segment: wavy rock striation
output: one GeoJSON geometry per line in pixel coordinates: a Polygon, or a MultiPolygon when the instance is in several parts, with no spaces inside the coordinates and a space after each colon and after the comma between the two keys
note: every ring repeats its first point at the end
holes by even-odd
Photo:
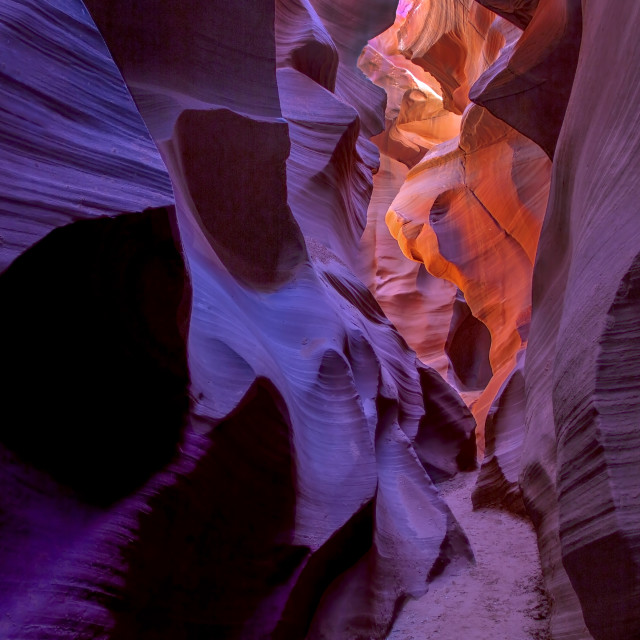
{"type": "Polygon", "coordinates": [[[480,107],[474,106],[468,109],[463,120],[460,136],[436,147],[408,173],[406,180],[390,207],[385,219],[406,257],[422,262],[432,275],[452,282],[462,292],[472,314],[486,326],[492,336],[488,355],[493,376],[473,406],[478,425],[482,425],[496,393],[515,364],[516,354],[526,340],[530,309],[530,283],[536,243],[546,203],[550,163],[536,145],[480,107]]]}
{"type": "Polygon", "coordinates": [[[546,582],[553,601],[551,627],[553,638],[580,639],[636,638],[640,630],[637,608],[639,577],[635,477],[638,459],[635,361],[637,349],[638,237],[635,216],[637,135],[627,129],[636,117],[636,68],[618,64],[621,50],[632,60],[638,45],[632,35],[640,20],[639,10],[630,3],[616,4],[602,0],[580,2],[541,2],[537,3],[483,2],[525,28],[522,38],[504,51],[471,90],[473,99],[535,141],[554,159],[551,193],[535,262],[531,327],[525,366],[521,360],[498,394],[487,421],[487,451],[473,501],[479,504],[496,504],[521,511],[520,496],[536,527],[546,582]],[[614,79],[608,72],[602,80],[602,69],[621,69],[614,79]],[[601,38],[603,33],[616,33],[615,42],[601,38]],[[615,209],[614,218],[605,213],[615,209]]]}
{"type": "Polygon", "coordinates": [[[424,2],[413,3],[398,34],[399,52],[433,76],[440,85],[444,108],[457,114],[462,114],[469,100],[469,89],[484,70],[494,59],[504,42],[496,28],[491,26],[495,17],[493,13],[472,0],[428,0],[424,2]]]}
{"type": "Polygon", "coordinates": [[[0,31],[3,42],[3,66],[0,75],[4,99],[0,119],[3,135],[0,141],[0,186],[2,197],[0,212],[0,271],[4,270],[15,258],[53,229],[81,219],[93,219],[113,211],[134,212],[150,207],[160,207],[173,204],[171,185],[161,160],[102,39],[80,3],[8,0],[0,9],[0,31]]]}
{"type": "Polygon", "coordinates": [[[615,3],[591,0],[583,4],[581,53],[564,122],[556,148],[551,195],[534,273],[532,328],[525,373],[527,434],[524,445],[524,468],[521,479],[527,507],[537,515],[541,551],[557,606],[555,633],[558,638],[634,638],[640,633],[638,610],[638,501],[634,498],[638,455],[636,373],[637,332],[635,325],[637,298],[637,260],[638,250],[636,157],[639,141],[636,130],[628,125],[637,118],[637,67],[619,63],[621,50],[631,60],[639,48],[634,35],[640,22],[640,10],[633,2],[615,3]],[[601,33],[616,33],[613,39],[601,39],[601,33]],[[580,626],[582,615],[589,633],[580,626]],[[601,71],[616,68],[616,75],[601,71]]]}
{"type": "Polygon", "coordinates": [[[406,259],[388,230],[385,220],[386,212],[406,178],[407,170],[415,165],[429,149],[458,132],[460,117],[443,108],[442,99],[437,92],[438,81],[398,52],[398,33],[406,18],[411,3],[400,3],[393,26],[369,42],[363,51],[358,64],[364,73],[387,92],[384,132],[372,138],[381,152],[380,168],[374,176],[374,187],[367,214],[367,226],[360,241],[358,273],[394,324],[422,360],[446,377],[449,366],[444,350],[455,294],[455,285],[430,275],[423,265],[406,259]]]}
{"type": "MultiPolygon", "coordinates": [[[[368,228],[363,237],[361,277],[422,359],[439,370],[462,394],[478,420],[478,444],[482,451],[484,421],[498,391],[515,365],[517,352],[526,345],[529,321],[532,267],[549,187],[550,163],[538,146],[482,107],[469,104],[469,86],[523,36],[519,28],[474,3],[448,2],[417,3],[401,2],[393,26],[368,44],[360,58],[360,67],[389,94],[385,132],[375,138],[383,157],[369,211],[368,228]],[[404,255],[418,264],[409,266],[387,240],[381,220],[383,215],[404,255]],[[459,73],[460,85],[452,85],[455,68],[459,73]]],[[[518,23],[533,6],[510,6],[518,23]]]]}
{"type": "Polygon", "coordinates": [[[2,318],[2,334],[14,336],[1,386],[8,417],[0,432],[2,524],[0,636],[29,638],[383,638],[406,597],[423,595],[429,582],[451,562],[472,557],[467,541],[433,483],[475,463],[474,420],[465,405],[439,375],[419,362],[351,269],[358,237],[363,228],[377,154],[367,137],[383,129],[383,95],[354,66],[365,40],[393,21],[393,2],[327,4],[320,1],[245,2],[241,8],[188,0],[175,12],[157,12],[154,2],[87,2],[135,101],[135,108],[83,5],[75,0],[35,1],[3,4],[3,28],[19,40],[19,56],[8,38],[0,47],[13,63],[1,78],[17,97],[0,116],[8,177],[2,185],[4,244],[0,290],[9,310],[2,318]],[[30,410],[36,397],[44,408],[30,410]]]}
{"type": "Polygon", "coordinates": [[[424,327],[448,317],[448,332],[434,330],[429,344],[411,319],[397,320],[421,355],[438,365],[469,401],[480,426],[486,421],[486,453],[473,498],[475,506],[497,506],[530,516],[536,526],[546,582],[553,600],[552,631],[554,639],[631,638],[638,636],[637,516],[633,497],[636,460],[634,370],[638,239],[633,222],[635,135],[624,137],[624,122],[634,121],[634,99],[623,87],[636,86],[634,71],[625,67],[624,77],[598,84],[598,70],[617,68],[616,51],[634,52],[636,45],[627,40],[640,16],[630,5],[615,10],[604,0],[580,3],[568,0],[529,2],[483,0],[479,3],[525,31],[494,21],[483,22],[485,15],[470,3],[402,3],[393,29],[375,39],[363,53],[362,68],[391,95],[386,130],[376,139],[383,155],[364,238],[372,274],[366,281],[388,311],[401,319],[400,301],[425,313],[424,327]],[[381,234],[380,218],[386,205],[388,224],[406,257],[423,264],[430,276],[451,282],[459,291],[449,293],[431,308],[423,301],[418,268],[405,267],[381,234]],[[459,136],[436,141],[444,121],[431,92],[439,83],[444,108],[463,115],[459,136]],[[609,29],[621,38],[598,53],[597,37],[609,29]],[[615,221],[601,214],[606,193],[616,208],[615,221]],[[546,204],[551,165],[545,157],[555,158],[551,200],[546,204]],[[396,55],[401,51],[422,69],[423,75],[396,55]],[[612,145],[602,144],[602,127],[607,131],[612,145]],[[538,237],[546,208],[546,220],[539,249],[538,237]],[[534,259],[533,318],[530,291],[534,259]],[[467,107],[468,94],[477,106],[467,107]],[[489,330],[489,342],[480,327],[489,330]]]}
{"type": "Polygon", "coordinates": [[[452,313],[456,290],[454,285],[431,275],[422,264],[407,260],[389,231],[385,221],[386,212],[403,183],[407,172],[406,166],[386,155],[382,155],[380,168],[374,177],[374,188],[368,211],[368,223],[362,238],[360,250],[360,277],[373,294],[387,316],[401,332],[403,337],[416,352],[421,361],[433,367],[446,377],[449,367],[449,361],[444,352],[452,313]]]}

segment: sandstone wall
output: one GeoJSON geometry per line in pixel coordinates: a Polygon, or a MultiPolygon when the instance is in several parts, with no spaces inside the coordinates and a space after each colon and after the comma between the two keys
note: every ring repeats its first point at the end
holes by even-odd
{"type": "Polygon", "coordinates": [[[394,2],[361,3],[284,0],[220,4],[188,0],[173,12],[160,10],[156,2],[32,0],[2,4],[2,192],[2,334],[9,342],[3,353],[1,451],[0,636],[25,638],[382,638],[406,596],[423,594],[429,581],[452,560],[472,558],[466,539],[432,482],[475,464],[472,415],[440,375],[419,362],[352,270],[378,159],[369,137],[383,129],[384,94],[355,69],[364,42],[393,22],[394,2]]]}

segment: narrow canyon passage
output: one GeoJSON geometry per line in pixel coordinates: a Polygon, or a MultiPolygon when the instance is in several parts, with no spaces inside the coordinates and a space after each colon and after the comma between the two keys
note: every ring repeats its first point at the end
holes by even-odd
{"type": "Polygon", "coordinates": [[[0,15],[0,640],[638,640],[640,636],[640,179],[640,2],[633,0],[135,0],[2,0],[0,15]]]}
{"type": "Polygon", "coordinates": [[[471,501],[471,494],[477,478],[477,472],[466,472],[440,484],[440,489],[445,500],[468,536],[475,558],[473,565],[459,565],[433,581],[426,595],[405,604],[387,640],[484,640],[488,639],[523,640],[547,640],[551,638],[549,626],[550,602],[543,581],[535,533],[530,521],[502,510],[483,508],[473,511],[471,501]]]}
{"type": "Polygon", "coordinates": [[[358,65],[387,95],[384,132],[374,138],[381,154],[362,242],[364,265],[360,274],[386,313],[422,360],[439,371],[464,399],[474,414],[481,471],[461,473],[437,486],[467,537],[476,562],[470,565],[453,559],[442,575],[431,580],[426,594],[405,604],[388,640],[530,639],[550,638],[551,602],[544,586],[536,536],[523,504],[518,484],[519,454],[516,440],[524,431],[522,367],[527,344],[533,259],[547,200],[551,162],[539,146],[468,98],[469,87],[520,37],[521,29],[476,4],[418,3],[401,1],[392,27],[367,43],[358,65]]]}

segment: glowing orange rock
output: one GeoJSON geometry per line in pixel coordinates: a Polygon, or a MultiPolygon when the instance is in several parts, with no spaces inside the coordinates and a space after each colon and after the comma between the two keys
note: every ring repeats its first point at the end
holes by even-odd
{"type": "Polygon", "coordinates": [[[469,101],[469,89],[478,77],[495,59],[505,39],[493,25],[495,14],[471,0],[427,0],[412,5],[398,35],[399,51],[434,77],[440,84],[445,108],[461,115],[469,101]]]}
{"type": "Polygon", "coordinates": [[[437,80],[423,69],[402,55],[399,49],[398,35],[406,20],[406,15],[411,5],[400,3],[394,25],[368,43],[359,59],[359,67],[375,84],[384,88],[387,94],[386,123],[385,132],[372,138],[382,153],[402,162],[410,167],[420,160],[427,151],[436,144],[458,134],[460,120],[459,116],[444,108],[437,80]]]}
{"type": "Polygon", "coordinates": [[[368,223],[361,240],[360,253],[362,262],[359,274],[387,315],[422,361],[438,370],[446,379],[450,362],[444,352],[452,314],[456,288],[452,283],[432,276],[422,264],[406,259],[385,223],[386,212],[402,185],[408,170],[403,164],[383,154],[380,169],[374,177],[374,189],[368,211],[368,223]]]}
{"type": "Polygon", "coordinates": [[[411,7],[412,2],[400,2],[394,25],[368,43],[364,49],[358,63],[363,72],[387,92],[386,127],[384,132],[372,138],[381,152],[380,168],[374,177],[374,187],[368,210],[367,226],[361,240],[359,253],[361,265],[358,272],[384,310],[422,361],[434,367],[444,376],[448,376],[449,362],[444,350],[456,292],[454,284],[431,275],[424,266],[406,259],[388,230],[385,221],[386,211],[405,180],[408,168],[412,167],[434,146],[458,134],[461,117],[443,108],[438,81],[398,52],[398,34],[411,7]]]}
{"type": "Polygon", "coordinates": [[[406,256],[422,262],[431,274],[454,283],[463,293],[473,315],[484,323],[491,333],[490,361],[494,376],[473,409],[480,426],[495,394],[515,363],[515,355],[525,341],[530,310],[530,286],[533,260],[547,200],[550,163],[539,147],[480,107],[473,106],[465,114],[460,137],[436,147],[410,171],[404,184],[391,206],[386,218],[390,229],[406,256]]]}
{"type": "Polygon", "coordinates": [[[376,276],[362,275],[379,301],[419,355],[450,378],[473,408],[480,426],[496,394],[514,364],[515,354],[525,342],[529,315],[531,270],[548,189],[549,162],[535,145],[480,107],[467,108],[460,128],[458,116],[447,109],[460,112],[468,103],[468,87],[504,47],[514,46],[522,31],[474,3],[400,3],[394,26],[370,42],[360,58],[360,67],[389,94],[385,132],[373,139],[388,158],[381,165],[369,211],[369,227],[363,238],[363,249],[376,276]],[[387,220],[407,257],[425,264],[426,273],[400,262],[379,231],[382,201],[388,202],[402,175],[397,160],[412,169],[391,208],[393,212],[387,220]],[[423,334],[419,330],[418,314],[423,314],[423,334]],[[454,305],[456,286],[462,293],[454,305]],[[464,76],[466,84],[453,85],[464,76]],[[474,341],[462,348],[465,339],[474,341]],[[490,338],[481,325],[489,327],[490,338]]]}

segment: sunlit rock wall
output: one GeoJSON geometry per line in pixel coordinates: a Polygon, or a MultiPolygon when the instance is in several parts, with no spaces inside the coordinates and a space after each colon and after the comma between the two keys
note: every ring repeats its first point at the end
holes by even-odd
{"type": "Polygon", "coordinates": [[[552,598],[552,632],[554,639],[637,638],[639,580],[635,475],[638,459],[635,380],[636,332],[634,328],[638,245],[635,184],[635,66],[620,61],[634,59],[639,10],[629,2],[555,0],[525,1],[482,0],[479,4],[502,17],[492,21],[475,3],[401,3],[393,29],[372,41],[362,56],[361,67],[390,94],[386,131],[375,139],[383,155],[363,240],[371,275],[367,283],[425,361],[433,362],[461,391],[482,426],[486,418],[486,455],[473,499],[475,506],[496,506],[529,515],[536,526],[547,587],[552,598]],[[430,277],[440,278],[458,289],[428,290],[418,267],[403,264],[386,237],[380,220],[387,206],[389,226],[405,256],[424,265],[430,277]],[[437,138],[446,111],[464,114],[458,136],[437,138]],[[480,344],[488,351],[491,377],[481,376],[480,344]],[[490,333],[489,343],[468,319],[480,320],[490,333]],[[546,207],[551,164],[554,159],[550,201],[546,207]],[[429,88],[443,96],[441,112],[429,88]],[[479,396],[468,388],[471,380],[481,388],[479,396]],[[422,336],[415,315],[424,314],[422,336]]]}
{"type": "MultiPolygon", "coordinates": [[[[635,638],[639,633],[638,505],[635,470],[638,465],[636,374],[637,260],[640,238],[636,219],[636,162],[638,139],[635,126],[637,73],[634,65],[622,61],[635,59],[640,10],[630,2],[551,0],[528,2],[482,0],[482,4],[524,30],[521,36],[506,43],[495,62],[484,70],[469,92],[472,100],[537,144],[553,162],[551,193],[536,255],[535,235],[530,235],[529,258],[535,255],[530,336],[526,344],[527,314],[516,325],[522,338],[516,367],[503,380],[487,417],[486,456],[473,498],[476,506],[493,505],[521,512],[524,507],[536,526],[546,582],[552,599],[551,635],[565,640],[635,638]]],[[[425,246],[424,219],[395,214],[391,219],[408,254],[425,246]]],[[[423,164],[436,157],[432,150],[410,172],[391,209],[411,211],[425,191],[418,187],[403,201],[402,195],[423,164]]],[[[429,252],[439,259],[451,252],[450,236],[437,233],[429,252]]],[[[449,176],[452,172],[441,168],[455,151],[453,144],[431,168],[449,176]]],[[[496,348],[495,323],[486,322],[492,333],[492,350],[496,348]]],[[[474,314],[473,295],[464,294],[474,314]]]]}
{"type": "Polygon", "coordinates": [[[539,146],[481,106],[470,104],[469,91],[474,82],[492,69],[519,42],[523,31],[475,2],[400,2],[394,26],[370,42],[359,61],[362,69],[389,94],[385,133],[375,138],[383,158],[369,211],[369,225],[363,237],[364,279],[379,302],[423,360],[442,371],[470,405],[478,423],[478,446],[482,453],[484,421],[496,395],[515,365],[517,353],[526,345],[530,315],[532,267],[548,194],[551,163],[539,146]],[[383,231],[382,216],[405,257],[418,264],[404,262],[383,231]]]}
{"type": "Polygon", "coordinates": [[[422,262],[430,273],[455,284],[462,292],[472,314],[486,326],[491,336],[488,356],[493,375],[485,388],[472,405],[479,424],[483,425],[488,408],[498,389],[515,364],[515,356],[527,337],[530,308],[530,285],[534,252],[546,202],[550,163],[537,146],[478,106],[469,107],[463,120],[460,137],[436,147],[411,171],[387,213],[387,223],[406,256],[422,262]]]}
{"type": "Polygon", "coordinates": [[[444,108],[461,115],[468,103],[469,89],[486,66],[492,62],[501,44],[492,27],[495,15],[472,0],[427,0],[413,3],[398,33],[398,46],[399,52],[432,75],[440,85],[444,108]]]}
{"type": "Polygon", "coordinates": [[[435,145],[458,134],[460,117],[444,109],[436,79],[398,53],[398,33],[412,4],[403,1],[398,7],[394,25],[368,43],[359,59],[359,66],[377,85],[384,88],[387,94],[384,131],[373,138],[381,153],[380,167],[374,176],[374,188],[368,211],[367,226],[361,240],[359,274],[389,317],[422,361],[437,369],[444,376],[448,375],[449,363],[444,350],[456,292],[454,284],[433,276],[419,263],[407,260],[390,234],[385,221],[386,212],[404,182],[408,171],[435,145]]]}
{"type": "Polygon", "coordinates": [[[475,463],[474,420],[465,405],[437,373],[419,362],[353,272],[378,158],[370,136],[384,130],[384,94],[354,66],[365,41],[393,23],[395,4],[293,0],[224,4],[187,0],[175,11],[158,11],[155,2],[31,0],[4,3],[0,9],[3,106],[1,113],[2,334],[9,342],[3,350],[1,448],[0,637],[36,638],[383,638],[406,596],[419,596],[449,561],[472,557],[466,540],[433,483],[475,463]]]}

